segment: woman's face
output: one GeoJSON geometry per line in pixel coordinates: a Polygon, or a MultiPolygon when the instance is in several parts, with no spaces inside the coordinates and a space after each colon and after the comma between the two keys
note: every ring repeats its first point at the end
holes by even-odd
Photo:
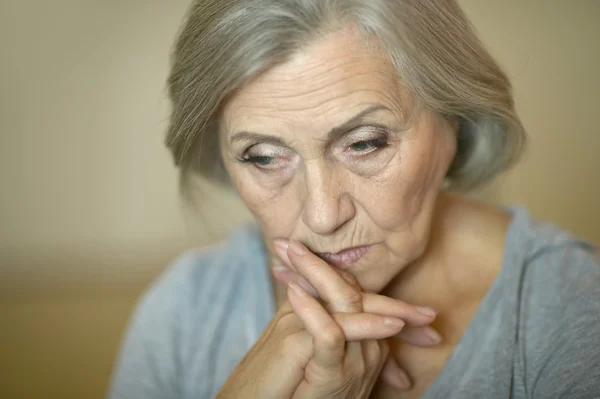
{"type": "Polygon", "coordinates": [[[332,265],[343,268],[355,276],[365,291],[379,291],[410,262],[423,253],[428,240],[434,206],[447,170],[455,152],[455,131],[446,120],[429,111],[411,107],[409,94],[396,77],[392,65],[376,50],[355,33],[350,31],[330,36],[304,49],[287,62],[270,69],[239,91],[225,106],[221,115],[220,138],[224,163],[237,190],[262,227],[268,250],[273,254],[273,239],[278,238],[297,239],[332,265]]]}

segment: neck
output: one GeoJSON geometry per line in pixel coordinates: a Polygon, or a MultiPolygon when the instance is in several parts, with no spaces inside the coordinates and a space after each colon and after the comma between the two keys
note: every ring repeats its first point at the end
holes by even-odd
{"type": "Polygon", "coordinates": [[[463,332],[453,330],[452,326],[455,319],[469,313],[469,309],[479,305],[501,268],[504,249],[504,238],[511,218],[495,208],[456,196],[443,195],[438,204],[434,218],[429,245],[423,255],[407,267],[382,291],[383,294],[410,303],[432,307],[438,311],[437,329],[448,339],[455,335],[460,336],[463,332]]]}

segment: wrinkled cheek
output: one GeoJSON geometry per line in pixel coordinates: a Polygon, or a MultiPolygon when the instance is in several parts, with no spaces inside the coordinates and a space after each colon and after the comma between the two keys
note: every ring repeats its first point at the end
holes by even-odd
{"type": "Polygon", "coordinates": [[[242,193],[240,190],[240,195],[266,235],[271,238],[291,236],[297,225],[301,211],[301,203],[296,195],[290,190],[283,189],[271,191],[263,189],[256,185],[245,185],[246,190],[242,193]]]}
{"type": "Polygon", "coordinates": [[[412,210],[411,199],[412,195],[409,183],[407,183],[401,175],[387,180],[384,184],[379,184],[362,191],[365,198],[361,201],[365,206],[371,219],[382,229],[390,231],[401,229],[408,224],[411,218],[412,210]]]}
{"type": "Polygon", "coordinates": [[[427,163],[415,162],[409,165],[407,161],[392,175],[387,176],[383,183],[365,192],[370,192],[367,206],[371,217],[381,229],[393,233],[400,233],[404,240],[409,240],[415,244],[425,237],[420,237],[425,233],[428,216],[432,211],[438,191],[436,180],[433,176],[432,171],[427,163]]]}

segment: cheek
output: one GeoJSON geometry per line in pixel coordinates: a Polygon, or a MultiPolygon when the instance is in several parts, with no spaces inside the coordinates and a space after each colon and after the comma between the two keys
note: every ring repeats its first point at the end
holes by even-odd
{"type": "Polygon", "coordinates": [[[372,219],[383,229],[392,231],[413,230],[418,222],[423,211],[432,207],[439,191],[446,172],[446,161],[436,149],[432,151],[424,151],[422,146],[412,146],[408,144],[400,150],[398,155],[385,174],[378,179],[369,190],[364,190],[368,196],[362,201],[372,219]]]}
{"type": "Polygon", "coordinates": [[[239,179],[232,178],[235,186],[243,201],[254,216],[267,237],[271,238],[292,236],[300,220],[301,206],[301,202],[293,187],[289,186],[281,187],[275,190],[267,189],[250,179],[239,179]]]}

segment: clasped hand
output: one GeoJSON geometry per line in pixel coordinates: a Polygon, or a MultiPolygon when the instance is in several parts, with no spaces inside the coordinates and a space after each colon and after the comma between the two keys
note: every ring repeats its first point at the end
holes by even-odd
{"type": "Polygon", "coordinates": [[[238,365],[221,390],[218,398],[368,398],[374,385],[379,379],[398,389],[410,388],[410,382],[406,374],[389,354],[387,338],[397,337],[411,344],[426,346],[439,344],[438,334],[428,326],[435,319],[435,312],[430,309],[416,306],[385,296],[363,292],[353,277],[349,273],[333,268],[297,241],[287,242],[279,241],[275,247],[286,268],[275,270],[274,275],[277,280],[288,285],[287,295],[288,301],[282,305],[259,339],[238,365]]]}

